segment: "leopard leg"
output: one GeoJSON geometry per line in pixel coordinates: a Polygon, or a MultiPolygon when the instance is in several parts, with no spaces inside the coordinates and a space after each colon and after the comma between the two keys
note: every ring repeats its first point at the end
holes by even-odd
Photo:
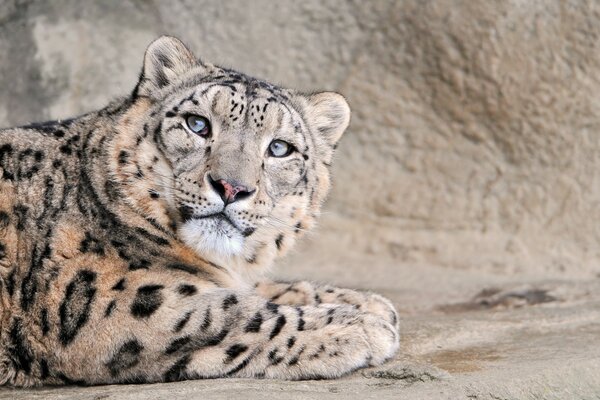
{"type": "MultiPolygon", "coordinates": [[[[182,280],[153,278],[151,283],[146,274],[139,282],[129,281],[113,300],[97,295],[90,302],[90,311],[100,308],[104,312],[90,312],[87,318],[80,318],[81,300],[74,297],[64,299],[60,304],[68,318],[58,324],[58,334],[69,332],[68,338],[52,345],[52,355],[46,358],[47,383],[77,382],[89,384],[133,382],[155,382],[202,378],[233,377],[261,377],[286,379],[334,378],[364,366],[380,364],[397,352],[399,339],[396,329],[385,319],[347,304],[326,304],[297,306],[277,305],[253,293],[220,288],[203,287],[186,276],[182,280]],[[76,332],[71,322],[78,323],[76,332]]],[[[77,282],[77,292],[92,294],[93,280],[77,282]]]]}
{"type": "Polygon", "coordinates": [[[335,287],[330,285],[322,285],[306,281],[286,282],[280,282],[269,280],[265,280],[256,284],[255,289],[257,294],[271,302],[278,304],[293,305],[345,304],[351,305],[364,312],[372,313],[382,317],[398,330],[399,328],[399,320],[397,312],[391,301],[381,295],[349,289],[335,287]]]}

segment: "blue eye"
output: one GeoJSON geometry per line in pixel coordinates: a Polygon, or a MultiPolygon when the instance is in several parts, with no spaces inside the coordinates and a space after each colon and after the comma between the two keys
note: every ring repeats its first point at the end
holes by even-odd
{"type": "Polygon", "coordinates": [[[210,132],[209,121],[204,117],[196,115],[189,115],[186,119],[187,127],[193,132],[201,136],[207,136],[210,132]]]}
{"type": "Polygon", "coordinates": [[[269,155],[273,156],[278,158],[285,157],[291,154],[294,149],[293,145],[290,144],[282,140],[273,140],[269,146],[269,155]]]}

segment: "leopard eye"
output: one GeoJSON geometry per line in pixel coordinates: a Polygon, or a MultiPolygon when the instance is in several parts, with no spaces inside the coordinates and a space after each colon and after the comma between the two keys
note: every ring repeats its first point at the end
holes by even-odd
{"type": "Polygon", "coordinates": [[[270,143],[268,152],[270,156],[279,158],[289,156],[295,148],[289,143],[282,140],[274,140],[270,143]]]}
{"type": "Polygon", "coordinates": [[[210,125],[208,120],[204,117],[196,115],[189,115],[186,119],[187,127],[193,132],[201,136],[207,136],[210,132],[210,125]]]}

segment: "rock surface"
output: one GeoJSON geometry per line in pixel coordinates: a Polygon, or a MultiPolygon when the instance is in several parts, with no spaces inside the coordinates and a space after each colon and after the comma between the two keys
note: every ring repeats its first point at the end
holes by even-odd
{"type": "Polygon", "coordinates": [[[0,6],[0,127],[66,117],[103,106],[108,100],[133,89],[146,45],[163,32],[181,37],[204,59],[303,90],[330,89],[345,93],[354,112],[350,129],[340,145],[334,170],[334,188],[317,232],[281,264],[277,274],[290,278],[307,278],[378,291],[391,297],[403,315],[403,344],[400,356],[380,369],[359,372],[339,381],[293,382],[232,380],[93,388],[41,389],[22,391],[0,390],[0,398],[231,398],[242,393],[247,398],[410,398],[486,399],[541,398],[556,399],[597,398],[600,391],[600,347],[595,345],[600,334],[600,175],[600,48],[600,3],[588,1],[541,0],[490,2],[459,0],[431,2],[416,0],[364,2],[356,1],[156,1],[126,0],[117,2],[4,0],[0,6]]]}
{"type": "MultiPolygon", "coordinates": [[[[284,277],[310,276],[344,285],[375,290],[391,298],[400,310],[402,335],[400,355],[383,366],[359,371],[340,380],[291,382],[268,380],[248,380],[236,379],[191,381],[165,384],[26,389],[0,389],[0,399],[30,400],[94,399],[230,399],[241,396],[245,399],[328,399],[339,398],[389,400],[394,399],[446,399],[450,400],[545,399],[557,400],[597,399],[600,393],[600,299],[600,281],[520,279],[500,278],[494,274],[459,271],[448,275],[445,267],[399,265],[394,261],[353,253],[342,256],[306,255],[299,253],[287,261],[287,267],[294,267],[284,277]]],[[[321,250],[320,244],[315,241],[310,248],[321,250]]]]}

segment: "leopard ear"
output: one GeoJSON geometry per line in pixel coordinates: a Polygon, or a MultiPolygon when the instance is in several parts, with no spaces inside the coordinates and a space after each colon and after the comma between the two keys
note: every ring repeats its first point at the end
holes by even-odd
{"type": "Polygon", "coordinates": [[[177,38],[169,36],[162,36],[150,44],[145,52],[143,69],[138,83],[134,92],[134,96],[141,96],[154,97],[151,95],[173,82],[176,78],[200,64],[189,49],[177,38]]]}
{"type": "Polygon", "coordinates": [[[349,124],[351,112],[348,104],[345,98],[340,94],[333,92],[323,92],[307,96],[306,116],[309,122],[327,141],[333,147],[343,134],[349,124]]]}

